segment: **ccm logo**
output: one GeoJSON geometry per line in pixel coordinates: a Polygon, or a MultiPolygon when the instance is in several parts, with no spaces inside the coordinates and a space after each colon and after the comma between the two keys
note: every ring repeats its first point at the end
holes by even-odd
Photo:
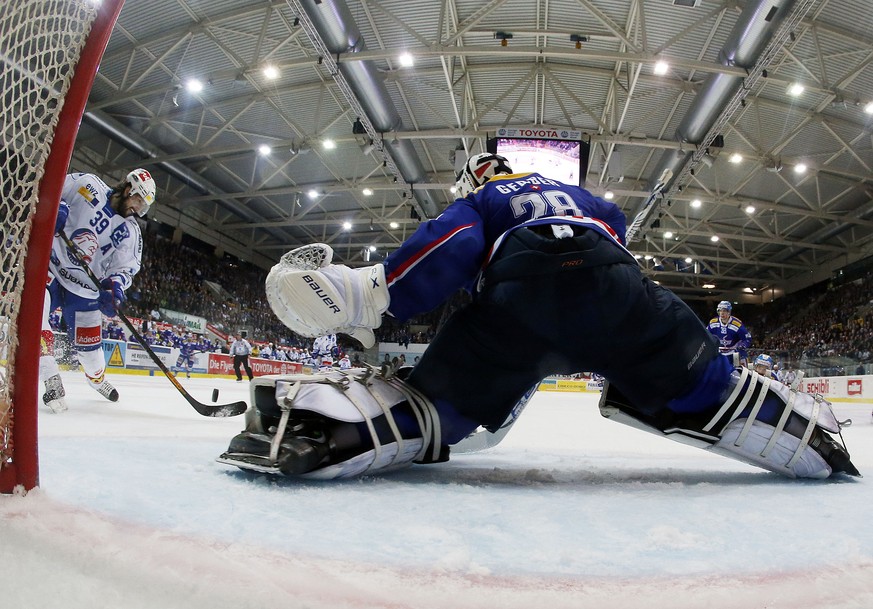
{"type": "Polygon", "coordinates": [[[311,275],[304,275],[302,278],[322,301],[327,307],[335,313],[340,313],[341,309],[330,297],[326,295],[324,291],[314,279],[311,275]]]}

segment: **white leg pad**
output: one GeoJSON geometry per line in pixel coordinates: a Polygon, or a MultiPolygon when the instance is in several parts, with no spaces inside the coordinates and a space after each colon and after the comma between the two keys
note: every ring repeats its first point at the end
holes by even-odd
{"type": "Polygon", "coordinates": [[[832,473],[832,468],[816,448],[821,440],[820,432],[816,436],[816,428],[838,434],[840,427],[829,403],[820,397],[798,392],[777,381],[772,381],[744,368],[736,380],[732,391],[713,417],[700,428],[672,427],[659,428],[635,416],[633,407],[611,397],[608,384],[604,388],[600,404],[601,413],[604,417],[716,453],[793,478],[828,478],[832,473]],[[763,405],[767,397],[776,397],[784,404],[775,425],[758,420],[763,405]],[[801,419],[799,430],[797,421],[793,424],[792,433],[786,431],[792,413],[801,419]],[[747,410],[747,416],[739,418],[747,410]]]}
{"type": "Polygon", "coordinates": [[[796,460],[795,455],[801,446],[801,439],[786,432],[779,433],[770,450],[764,451],[770,445],[776,428],[754,420],[741,445],[736,444],[745,426],[746,420],[737,420],[732,422],[723,430],[721,438],[708,450],[793,478],[810,478],[821,479],[829,477],[832,471],[823,458],[805,442],[796,460]]]}
{"type": "MultiPolygon", "coordinates": [[[[397,378],[388,379],[361,373],[332,372],[327,374],[270,376],[257,377],[252,383],[253,397],[257,387],[266,385],[275,387],[275,399],[283,411],[303,410],[316,413],[333,420],[352,423],[365,423],[375,447],[340,463],[332,464],[301,476],[313,479],[347,478],[370,472],[396,469],[424,459],[429,455],[436,459],[440,452],[440,432],[438,415],[430,402],[397,378]],[[403,438],[391,413],[392,408],[403,402],[409,403],[421,429],[422,438],[403,438]],[[372,420],[383,415],[392,432],[394,441],[384,443],[379,439],[372,420]]],[[[257,432],[263,427],[260,421],[250,420],[246,428],[257,432]]],[[[278,431],[276,444],[281,443],[281,435],[278,431]]],[[[280,431],[285,431],[280,423],[280,431]]]]}
{"type": "Polygon", "coordinates": [[[398,446],[396,442],[382,445],[379,455],[372,449],[345,461],[316,470],[300,476],[302,478],[324,480],[354,477],[365,473],[378,471],[385,472],[405,467],[416,460],[416,455],[420,452],[423,442],[420,438],[412,440],[404,440],[402,452],[398,455],[398,446]]]}

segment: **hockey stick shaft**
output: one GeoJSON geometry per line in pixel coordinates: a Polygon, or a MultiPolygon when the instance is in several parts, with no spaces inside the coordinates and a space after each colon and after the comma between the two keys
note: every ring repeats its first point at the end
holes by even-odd
{"type": "Polygon", "coordinates": [[[625,243],[629,243],[636,239],[642,227],[649,218],[656,207],[657,200],[668,183],[673,176],[673,172],[669,168],[664,170],[652,190],[642,208],[626,231],[625,243]]]}
{"type": "MultiPolygon", "coordinates": [[[[132,323],[120,308],[116,308],[116,312],[133,337],[146,351],[149,356],[193,408],[201,415],[212,417],[229,417],[243,414],[249,406],[243,400],[223,405],[209,405],[201,403],[190,395],[137,331],[132,323]]],[[[88,265],[79,249],[62,230],[58,234],[75,257],[79,264],[84,270],[99,292],[100,288],[100,282],[88,265]]]]}

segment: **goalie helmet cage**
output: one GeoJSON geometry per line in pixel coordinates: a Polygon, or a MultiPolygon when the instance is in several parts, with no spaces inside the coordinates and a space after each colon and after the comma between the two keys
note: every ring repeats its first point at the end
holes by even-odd
{"type": "Polygon", "coordinates": [[[0,492],[28,491],[38,485],[37,411],[39,391],[38,363],[45,283],[59,200],[84,108],[99,64],[124,0],[7,0],[0,14],[0,81],[4,95],[0,100],[0,234],[3,242],[0,251],[0,447],[0,492]]]}

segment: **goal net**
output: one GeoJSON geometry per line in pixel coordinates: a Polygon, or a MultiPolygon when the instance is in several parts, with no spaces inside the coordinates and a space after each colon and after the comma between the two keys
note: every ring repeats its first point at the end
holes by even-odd
{"type": "Polygon", "coordinates": [[[97,67],[124,0],[6,0],[0,13],[0,85],[0,191],[0,335],[0,492],[26,491],[38,485],[37,426],[39,342],[44,291],[55,218],[78,127],[97,67]]]}

